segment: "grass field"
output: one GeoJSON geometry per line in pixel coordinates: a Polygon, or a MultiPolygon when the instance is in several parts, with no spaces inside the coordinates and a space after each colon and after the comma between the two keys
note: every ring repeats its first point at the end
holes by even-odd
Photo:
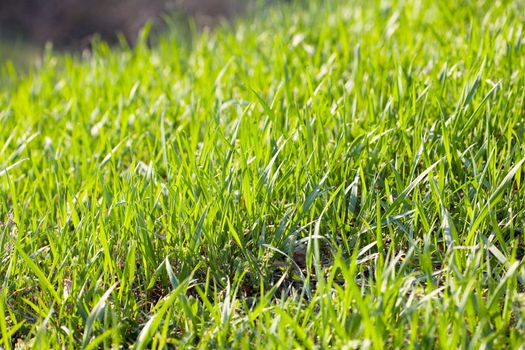
{"type": "Polygon", "coordinates": [[[30,73],[18,74],[12,65],[3,65],[0,92],[0,348],[129,348],[376,348],[523,348],[525,344],[525,232],[525,3],[521,1],[355,1],[315,1],[277,6],[232,24],[186,36],[174,30],[146,45],[147,29],[135,48],[110,48],[102,42],[81,57],[49,52],[30,73]]]}

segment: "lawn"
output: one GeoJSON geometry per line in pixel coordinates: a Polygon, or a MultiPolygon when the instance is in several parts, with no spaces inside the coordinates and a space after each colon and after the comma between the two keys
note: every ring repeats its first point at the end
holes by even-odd
{"type": "Polygon", "coordinates": [[[525,3],[521,1],[434,1],[430,0],[354,1],[319,1],[276,5],[217,28],[186,33],[175,28],[149,41],[147,27],[134,48],[95,43],[91,52],[64,54],[48,48],[42,60],[29,71],[18,72],[12,63],[2,65],[0,91],[0,348],[135,349],[188,348],[375,348],[517,348],[525,346],[525,121],[525,3]]]}

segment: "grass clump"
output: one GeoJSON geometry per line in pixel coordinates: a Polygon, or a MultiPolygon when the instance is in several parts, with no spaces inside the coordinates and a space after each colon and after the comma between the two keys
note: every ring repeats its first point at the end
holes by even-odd
{"type": "Polygon", "coordinates": [[[525,9],[522,1],[409,1],[322,1],[279,6],[260,13],[258,18],[196,34],[189,40],[177,34],[161,36],[153,46],[146,45],[146,30],[136,48],[113,48],[99,42],[85,58],[47,53],[40,66],[22,78],[9,65],[4,68],[0,96],[0,249],[1,259],[0,326],[2,347],[69,348],[288,348],[477,348],[482,346],[516,348],[525,345],[525,274],[522,263],[525,214],[524,160],[525,156],[525,9]]]}

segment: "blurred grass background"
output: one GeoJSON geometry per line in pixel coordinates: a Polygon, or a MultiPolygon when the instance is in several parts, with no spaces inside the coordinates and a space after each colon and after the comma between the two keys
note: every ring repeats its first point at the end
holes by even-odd
{"type": "Polygon", "coordinates": [[[154,30],[161,31],[167,27],[165,19],[169,18],[170,24],[183,28],[193,25],[200,27],[212,27],[223,20],[230,20],[251,6],[268,3],[275,0],[107,0],[93,0],[88,2],[81,0],[1,0],[0,5],[0,65],[9,61],[22,70],[34,64],[40,56],[46,43],[51,43],[56,50],[81,51],[88,48],[94,36],[110,43],[119,43],[124,39],[132,46],[141,28],[149,21],[153,23],[154,30]]]}

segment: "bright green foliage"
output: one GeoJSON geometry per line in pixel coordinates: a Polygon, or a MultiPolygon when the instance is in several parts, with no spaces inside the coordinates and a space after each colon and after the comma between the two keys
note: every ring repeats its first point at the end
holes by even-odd
{"type": "Polygon", "coordinates": [[[21,78],[7,64],[3,70],[0,98],[0,272],[0,313],[1,347],[72,348],[244,348],[480,348],[515,348],[525,345],[525,270],[521,261],[525,248],[525,2],[516,1],[322,1],[264,9],[254,18],[189,36],[169,34],[146,46],[146,31],[135,49],[95,44],[92,52],[79,57],[47,52],[41,66],[21,78]],[[302,269],[296,255],[305,248],[306,268],[302,269]]]}

